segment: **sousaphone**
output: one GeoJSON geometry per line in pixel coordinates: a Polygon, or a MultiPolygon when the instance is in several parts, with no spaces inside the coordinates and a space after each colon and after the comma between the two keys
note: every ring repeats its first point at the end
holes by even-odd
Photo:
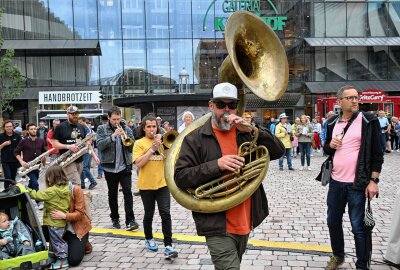
{"type": "MultiPolygon", "coordinates": [[[[238,87],[240,102],[237,115],[242,115],[245,105],[245,86],[256,95],[262,99],[269,101],[274,101],[280,98],[286,90],[288,82],[288,64],[285,51],[278,37],[268,25],[255,15],[246,11],[239,11],[232,14],[227,21],[225,32],[225,41],[229,56],[225,59],[219,71],[219,82],[231,82],[238,87]]],[[[265,177],[269,164],[269,155],[267,147],[255,145],[258,136],[257,129],[252,142],[246,143],[240,146],[238,155],[256,157],[251,163],[245,165],[243,169],[234,173],[228,177],[224,176],[195,190],[183,190],[177,187],[174,180],[174,174],[175,164],[179,154],[183,139],[187,134],[201,126],[209,120],[212,113],[208,113],[185,129],[175,140],[167,156],[165,167],[165,176],[168,187],[172,195],[178,203],[190,210],[197,212],[210,213],[224,211],[241,203],[254,193],[265,177]],[[233,189],[227,187],[227,181],[235,182],[237,188],[233,189]]]]}

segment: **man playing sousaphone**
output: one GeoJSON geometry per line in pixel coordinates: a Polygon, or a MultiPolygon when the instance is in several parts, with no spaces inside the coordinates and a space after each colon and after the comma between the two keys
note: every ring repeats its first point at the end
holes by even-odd
{"type": "MultiPolygon", "coordinates": [[[[240,125],[244,119],[236,115],[238,102],[236,87],[229,83],[220,83],[213,88],[213,97],[209,102],[209,106],[212,116],[205,124],[188,134],[183,141],[180,153],[175,168],[175,181],[177,186],[182,189],[193,188],[197,187],[243,167],[245,158],[238,156],[238,146],[245,142],[252,142],[251,130],[248,126],[240,125]]],[[[215,269],[240,269],[240,263],[246,248],[250,231],[259,225],[268,215],[267,199],[262,183],[251,197],[247,198],[244,202],[226,211],[214,213],[206,213],[192,212],[198,235],[205,236],[215,269]]],[[[263,145],[267,147],[271,160],[280,158],[284,152],[284,145],[268,131],[259,129],[258,145],[263,145]]]]}

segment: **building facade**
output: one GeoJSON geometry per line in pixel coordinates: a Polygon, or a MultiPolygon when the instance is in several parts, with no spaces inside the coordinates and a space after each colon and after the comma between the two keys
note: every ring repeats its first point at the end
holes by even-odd
{"type": "MultiPolygon", "coordinates": [[[[387,92],[385,84],[400,81],[400,54],[399,27],[400,1],[278,1],[256,0],[226,1],[218,0],[0,0],[0,6],[4,8],[2,23],[5,42],[4,48],[16,48],[15,64],[19,66],[27,81],[24,94],[14,102],[14,113],[8,117],[21,118],[23,122],[36,121],[36,109],[60,109],[63,105],[38,105],[38,91],[78,91],[97,90],[102,92],[102,109],[113,104],[135,108],[137,119],[149,112],[164,114],[176,126],[180,121],[180,114],[186,109],[191,108],[201,114],[205,112],[209,96],[213,87],[218,81],[218,70],[227,55],[224,39],[224,26],[229,15],[236,10],[247,10],[260,16],[277,34],[286,50],[289,64],[289,84],[285,95],[276,102],[267,102],[249,94],[247,109],[260,123],[285,111],[291,118],[304,113],[313,114],[317,111],[315,104],[318,98],[331,96],[338,86],[358,81],[375,83],[375,87],[368,87],[387,92]]],[[[94,105],[82,105],[85,109],[98,108],[94,105]]],[[[398,94],[396,88],[387,95],[398,94]]]]}

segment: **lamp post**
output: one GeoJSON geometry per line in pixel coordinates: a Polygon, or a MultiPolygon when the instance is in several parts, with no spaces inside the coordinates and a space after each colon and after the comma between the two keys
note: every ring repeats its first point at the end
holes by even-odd
{"type": "Polygon", "coordinates": [[[180,72],[179,75],[179,93],[188,93],[190,92],[188,82],[189,84],[189,75],[187,71],[186,71],[184,67],[180,72]]]}

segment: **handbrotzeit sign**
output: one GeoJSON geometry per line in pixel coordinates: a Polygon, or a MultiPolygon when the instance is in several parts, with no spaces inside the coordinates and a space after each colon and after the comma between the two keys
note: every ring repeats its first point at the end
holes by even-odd
{"type": "Polygon", "coordinates": [[[39,92],[39,104],[72,104],[70,103],[77,104],[95,104],[101,102],[100,95],[100,91],[72,91],[68,92],[58,91],[48,91],[46,92],[39,92]]]}

